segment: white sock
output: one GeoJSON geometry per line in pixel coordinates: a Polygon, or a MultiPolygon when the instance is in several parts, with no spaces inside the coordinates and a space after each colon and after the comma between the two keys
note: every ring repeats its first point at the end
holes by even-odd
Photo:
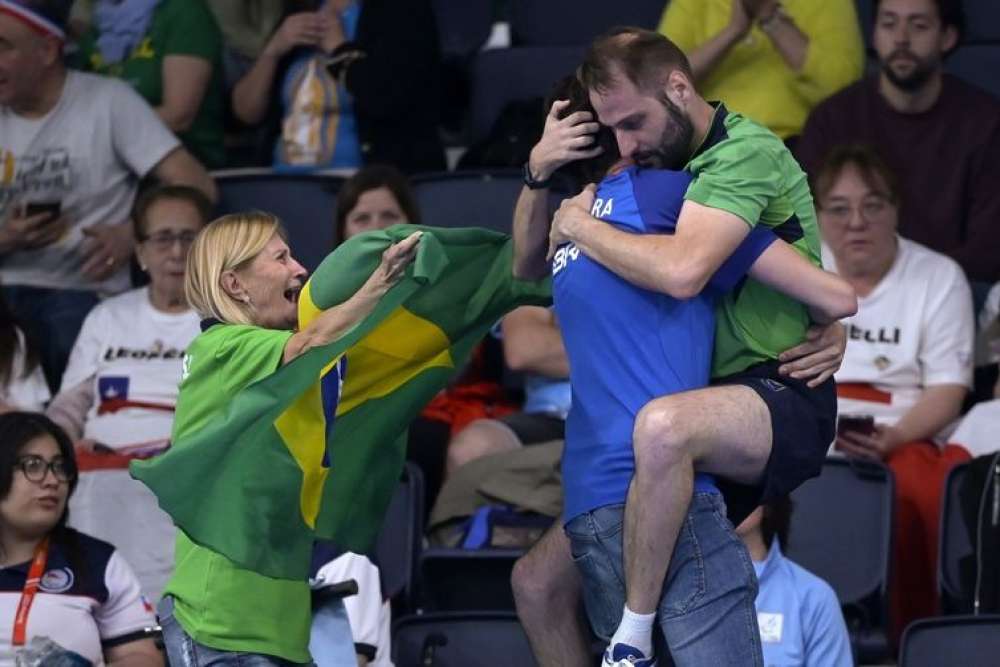
{"type": "Polygon", "coordinates": [[[631,611],[626,604],[621,621],[609,644],[613,646],[617,643],[626,644],[642,651],[647,659],[652,656],[652,630],[655,617],[655,612],[647,614],[639,614],[631,611]]]}

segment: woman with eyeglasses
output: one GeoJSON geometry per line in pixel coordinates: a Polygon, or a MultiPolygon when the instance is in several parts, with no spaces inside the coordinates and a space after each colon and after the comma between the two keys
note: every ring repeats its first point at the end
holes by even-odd
{"type": "Polygon", "coordinates": [[[890,587],[891,613],[898,633],[911,620],[936,613],[935,583],[940,508],[944,479],[953,463],[969,458],[969,453],[943,439],[958,416],[971,383],[974,322],[971,291],[964,273],[955,260],[898,235],[900,193],[893,173],[872,149],[861,146],[845,146],[833,150],[815,176],[813,187],[822,237],[824,266],[851,283],[859,297],[857,314],[847,319],[848,341],[842,365],[836,374],[839,421],[835,448],[849,457],[884,462],[893,470],[896,494],[894,553],[890,587]]]}
{"type": "Polygon", "coordinates": [[[152,493],[129,476],[126,469],[129,458],[150,456],[168,447],[185,349],[199,332],[197,315],[188,305],[183,288],[188,249],[211,215],[211,205],[199,191],[183,186],[168,186],[151,189],[138,200],[133,215],[138,261],[150,284],[103,301],[88,315],[74,346],[59,391],[48,410],[48,414],[67,431],[77,444],[83,474],[73,504],[73,526],[116,544],[135,567],[145,595],[155,601],[172,572],[174,533],[172,521],[160,510],[152,493]]]}
{"type": "Polygon", "coordinates": [[[151,606],[142,598],[137,578],[114,546],[67,527],[67,503],[77,483],[77,469],[72,443],[64,431],[43,415],[24,412],[0,414],[0,664],[31,666],[45,664],[76,665],[126,664],[137,667],[159,667],[164,663],[151,635],[156,622],[151,606]]]}

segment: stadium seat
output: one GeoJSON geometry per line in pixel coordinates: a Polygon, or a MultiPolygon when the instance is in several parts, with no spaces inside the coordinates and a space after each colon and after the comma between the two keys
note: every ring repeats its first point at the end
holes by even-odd
{"type": "Polygon", "coordinates": [[[901,643],[899,667],[941,667],[945,666],[976,667],[994,667],[1000,663],[1000,615],[982,615],[978,616],[956,616],[922,619],[913,622],[905,629],[901,643]]]}
{"type": "Polygon", "coordinates": [[[962,515],[959,496],[968,468],[968,464],[958,464],[950,471],[946,479],[943,493],[938,566],[938,579],[942,613],[947,614],[971,613],[973,602],[966,592],[968,587],[962,585],[962,564],[973,556],[974,545],[965,520],[962,515]]]}
{"type": "Polygon", "coordinates": [[[420,555],[419,607],[424,610],[435,611],[473,610],[482,611],[514,611],[514,603],[510,580],[513,565],[523,552],[519,550],[503,549],[468,550],[452,548],[429,548],[420,555]]]}
{"type": "Polygon", "coordinates": [[[562,46],[587,45],[594,37],[615,26],[635,26],[656,30],[667,3],[662,0],[630,0],[626,2],[609,2],[605,0],[511,0],[511,25],[513,44],[520,46],[562,46]]]}
{"type": "Polygon", "coordinates": [[[866,52],[871,52],[872,48],[872,33],[874,22],[873,6],[874,4],[873,0],[855,0],[856,11],[858,20],[860,25],[866,52]]]}
{"type": "Polygon", "coordinates": [[[965,17],[965,31],[962,38],[963,43],[1000,42],[1000,4],[995,0],[962,0],[965,17]]]}
{"type": "Polygon", "coordinates": [[[417,175],[411,181],[424,224],[450,228],[476,226],[511,233],[514,207],[522,185],[522,176],[519,170],[476,171],[445,172],[417,175]]]}
{"type": "MultiPolygon", "coordinates": [[[[474,144],[487,137],[496,120],[506,105],[512,101],[546,97],[557,80],[574,72],[582,59],[584,47],[523,47],[491,50],[479,53],[473,64],[471,104],[468,144],[474,144]]],[[[539,115],[544,113],[539,103],[539,115]]]]}
{"type": "Polygon", "coordinates": [[[515,614],[509,613],[460,612],[456,613],[427,614],[402,618],[394,624],[392,657],[396,667],[506,667],[510,666],[529,667],[536,665],[527,637],[515,614]]]}
{"type": "Polygon", "coordinates": [[[948,56],[944,62],[945,70],[989,92],[995,96],[1000,98],[1000,41],[991,43],[965,44],[961,46],[948,56]]]}
{"type": "Polygon", "coordinates": [[[808,481],[792,494],[794,508],[788,541],[787,556],[829,583],[835,591],[842,606],[856,654],[861,662],[877,662],[888,653],[886,596],[891,551],[893,504],[893,482],[891,470],[881,465],[830,458],[825,463],[820,477],[808,481]]]}
{"type": "Polygon", "coordinates": [[[446,57],[467,57],[479,49],[489,37],[494,18],[494,3],[490,0],[432,0],[432,7],[436,18],[442,55],[446,57]]]}
{"type": "Polygon", "coordinates": [[[393,496],[377,539],[375,549],[376,561],[380,569],[383,592],[393,603],[394,613],[412,610],[414,587],[419,556],[423,535],[424,498],[423,477],[419,468],[411,463],[406,463],[400,483],[393,496]]]}
{"type": "Polygon", "coordinates": [[[267,169],[240,169],[213,172],[219,192],[218,212],[222,214],[253,210],[259,210],[275,214],[280,218],[287,231],[293,256],[311,273],[336,245],[334,218],[336,194],[344,180],[342,176],[325,173],[282,173],[267,169]]]}

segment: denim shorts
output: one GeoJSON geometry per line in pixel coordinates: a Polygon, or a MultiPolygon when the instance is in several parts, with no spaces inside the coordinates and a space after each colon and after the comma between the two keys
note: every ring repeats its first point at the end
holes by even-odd
{"type": "Polygon", "coordinates": [[[158,605],[157,614],[162,630],[165,647],[170,667],[291,667],[299,664],[274,656],[252,653],[229,651],[214,649],[194,641],[186,632],[173,615],[173,597],[165,596],[158,605]]]}
{"type": "MultiPolygon", "coordinates": [[[[677,540],[657,612],[657,622],[675,664],[679,667],[713,665],[763,666],[762,652],[754,603],[757,592],[757,579],[748,551],[727,520],[725,504],[719,493],[695,493],[677,540]]],[[[573,559],[582,575],[585,607],[594,632],[608,642],[620,622],[625,602],[623,547],[624,503],[599,508],[574,518],[564,527],[570,540],[573,559]]],[[[661,654],[660,665],[671,664],[661,654]]]]}

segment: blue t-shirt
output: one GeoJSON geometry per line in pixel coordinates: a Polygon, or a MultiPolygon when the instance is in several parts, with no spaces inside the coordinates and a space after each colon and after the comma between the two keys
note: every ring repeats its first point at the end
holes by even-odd
{"type": "MultiPolygon", "coordinates": [[[[776,237],[769,231],[755,228],[714,276],[702,294],[686,301],[637,287],[587,257],[571,243],[558,248],[552,263],[554,303],[570,365],[572,404],[566,423],[566,443],[562,464],[565,520],[600,507],[624,502],[634,469],[632,435],[636,413],[653,398],[707,386],[715,331],[715,295],[740,283],[753,263],[776,237]]],[[[591,214],[622,230],[639,234],[673,233],[691,176],[686,172],[629,168],[605,178],[599,185],[591,214]]],[[[696,474],[695,491],[715,491],[711,476],[696,474]]]]}
{"type": "Polygon", "coordinates": [[[783,556],[775,539],[765,561],[753,563],[760,584],[755,603],[762,643],[765,664],[780,667],[807,665],[811,667],[850,667],[854,664],[849,636],[837,596],[828,583],[783,556]]]}

